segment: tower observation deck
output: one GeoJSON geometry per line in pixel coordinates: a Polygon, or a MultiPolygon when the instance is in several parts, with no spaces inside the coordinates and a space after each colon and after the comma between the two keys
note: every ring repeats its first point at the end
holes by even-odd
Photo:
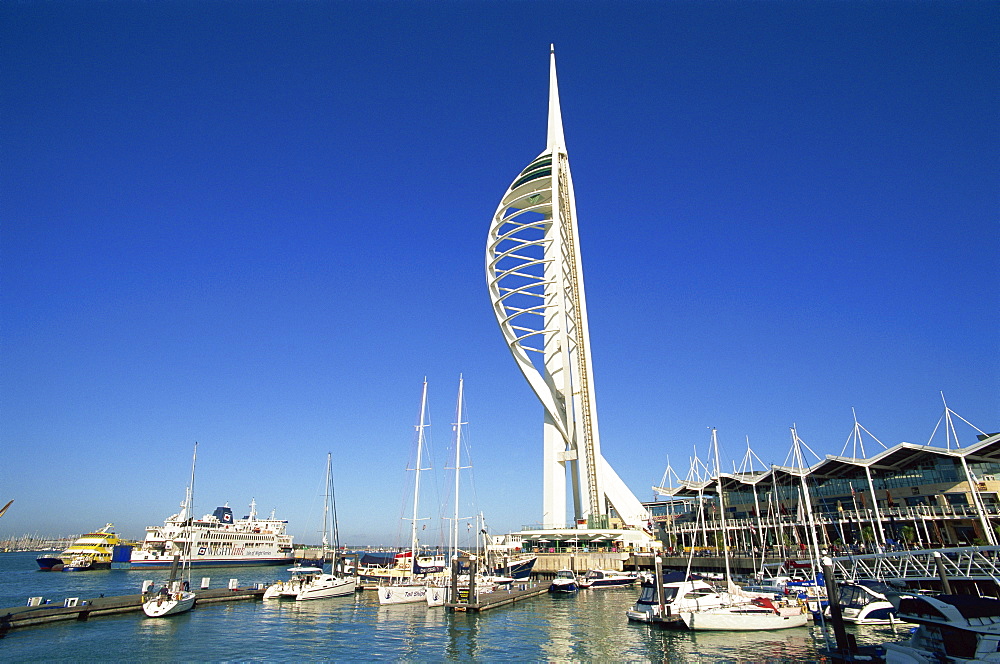
{"type": "Polygon", "coordinates": [[[571,494],[574,525],[586,523],[588,528],[608,528],[611,507],[626,526],[644,531],[649,525],[646,510],[601,454],[585,292],[573,185],[563,131],[553,47],[551,51],[547,147],[516,176],[499,203],[490,228],[486,254],[486,277],[494,311],[508,348],[544,409],[543,438],[543,528],[563,528],[569,515],[566,501],[571,494]]]}

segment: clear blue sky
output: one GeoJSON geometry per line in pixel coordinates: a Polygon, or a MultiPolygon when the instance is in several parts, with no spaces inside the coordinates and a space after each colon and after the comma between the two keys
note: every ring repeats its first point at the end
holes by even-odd
{"type": "MultiPolygon", "coordinates": [[[[494,207],[516,174],[545,147],[549,43],[556,45],[566,138],[575,180],[604,454],[641,499],[650,499],[669,458],[682,475],[695,446],[705,454],[711,426],[718,427],[724,457],[742,457],[746,438],[769,464],[786,460],[791,424],[819,454],[840,454],[853,424],[851,412],[886,444],[927,442],[942,411],[940,390],[954,410],[984,431],[1000,430],[998,256],[998,6],[992,2],[420,2],[166,2],[7,2],[0,5],[0,300],[2,356],[0,386],[0,502],[16,501],[0,522],[0,535],[77,533],[112,521],[130,537],[173,512],[183,496],[193,441],[201,442],[195,508],[201,514],[228,500],[240,513],[254,496],[263,512],[274,508],[299,538],[317,542],[325,453],[334,452],[342,538],[352,543],[395,543],[412,473],[407,474],[422,378],[429,378],[434,462],[443,488],[458,376],[465,373],[477,503],[495,532],[535,523],[541,512],[541,409],[505,349],[484,286],[485,241],[494,207]]],[[[963,444],[974,442],[974,431],[962,424],[963,444]]]]}

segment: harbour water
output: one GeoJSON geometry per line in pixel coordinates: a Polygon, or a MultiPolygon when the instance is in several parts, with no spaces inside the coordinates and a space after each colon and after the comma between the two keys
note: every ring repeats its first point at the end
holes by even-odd
{"type": "MultiPolygon", "coordinates": [[[[639,593],[635,588],[582,591],[574,596],[542,596],[482,613],[452,613],[420,604],[380,607],[374,592],[368,591],[349,597],[299,603],[247,601],[206,605],[170,618],[150,619],[139,613],[93,618],[86,622],[69,621],[10,631],[0,643],[2,661],[180,661],[285,660],[529,661],[799,662],[824,661],[817,651],[824,637],[817,626],[765,633],[723,633],[670,631],[627,622],[624,613],[639,593]]],[[[114,570],[73,573],[37,572],[33,553],[0,553],[0,607],[21,606],[32,596],[41,596],[60,606],[66,597],[88,598],[139,593],[144,578],[162,584],[168,572],[114,570]]],[[[201,576],[211,576],[212,588],[224,588],[233,577],[243,586],[287,577],[282,566],[199,570],[191,583],[198,588],[201,576]]],[[[905,638],[904,628],[862,627],[855,632],[860,643],[876,643],[905,638]]]]}

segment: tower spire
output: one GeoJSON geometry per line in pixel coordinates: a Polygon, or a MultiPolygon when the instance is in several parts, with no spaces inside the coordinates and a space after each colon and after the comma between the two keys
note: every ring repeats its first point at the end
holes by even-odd
{"type": "Polygon", "coordinates": [[[550,151],[559,149],[563,151],[566,149],[561,115],[554,49],[554,44],[550,44],[550,75],[548,129],[547,136],[547,147],[550,151]]]}
{"type": "Polygon", "coordinates": [[[543,407],[543,522],[550,527],[565,527],[567,512],[567,488],[572,495],[574,526],[582,521],[596,528],[608,528],[611,507],[626,525],[639,531],[648,529],[648,513],[601,454],[585,294],[573,185],[563,131],[553,45],[550,49],[549,108],[546,149],[529,163],[514,179],[494,214],[487,245],[486,268],[488,285],[498,323],[515,360],[543,407]]]}

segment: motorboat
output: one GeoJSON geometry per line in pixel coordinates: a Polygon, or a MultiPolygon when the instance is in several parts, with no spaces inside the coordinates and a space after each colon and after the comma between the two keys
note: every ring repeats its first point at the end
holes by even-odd
{"type": "Polygon", "coordinates": [[[580,588],[579,583],[575,574],[571,569],[559,569],[549,587],[549,592],[556,593],[570,593],[575,592],[580,588]]]}
{"type": "Polygon", "coordinates": [[[311,567],[297,566],[288,569],[292,575],[289,580],[273,583],[265,591],[262,599],[293,599],[297,601],[301,601],[353,595],[357,586],[357,579],[353,576],[341,576],[325,573],[321,567],[311,567]]]}
{"type": "Polygon", "coordinates": [[[636,575],[616,571],[595,569],[587,572],[579,582],[580,588],[595,588],[622,587],[633,585],[638,579],[636,575]]]}
{"type": "MultiPolygon", "coordinates": [[[[891,600],[895,599],[898,604],[901,593],[883,584],[873,581],[862,580],[855,582],[844,582],[839,585],[838,599],[841,609],[843,620],[857,624],[889,624],[900,621],[897,612],[897,608],[891,600]]],[[[828,607],[825,615],[831,614],[828,607]]]]}
{"type": "Polygon", "coordinates": [[[886,664],[937,664],[941,662],[952,664],[964,664],[976,662],[1000,662],[1000,600],[969,595],[923,595],[901,597],[898,612],[899,619],[918,625],[906,642],[884,644],[886,664]]]}

